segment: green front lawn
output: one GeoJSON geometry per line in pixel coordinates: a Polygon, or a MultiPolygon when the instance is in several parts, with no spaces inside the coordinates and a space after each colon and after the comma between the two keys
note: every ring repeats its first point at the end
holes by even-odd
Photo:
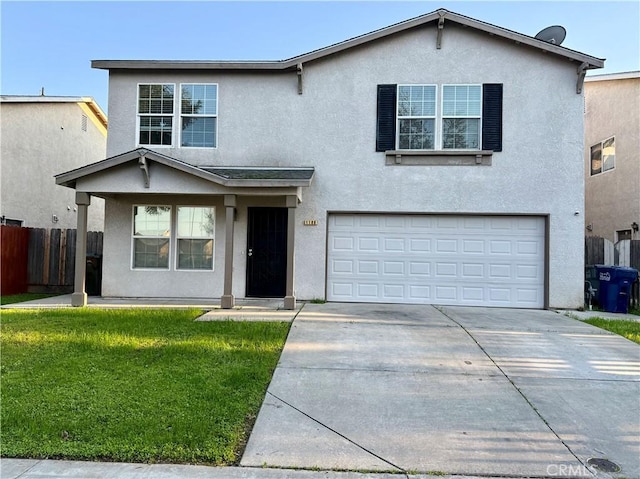
{"type": "Polygon", "coordinates": [[[609,320],[601,318],[592,318],[584,321],[584,322],[606,330],[622,336],[630,340],[640,344],[640,322],[628,320],[609,320]]]}
{"type": "Polygon", "coordinates": [[[82,310],[3,310],[1,318],[1,407],[0,454],[4,457],[56,458],[137,462],[201,463],[223,465],[237,463],[277,362],[289,328],[289,323],[193,322],[202,312],[197,310],[82,310]]]}

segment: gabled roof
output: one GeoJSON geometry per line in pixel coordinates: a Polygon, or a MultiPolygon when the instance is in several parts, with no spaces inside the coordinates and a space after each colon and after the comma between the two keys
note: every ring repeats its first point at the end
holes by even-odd
{"type": "Polygon", "coordinates": [[[163,154],[142,148],[138,148],[131,151],[54,176],[57,184],[75,189],[77,180],[115,167],[133,161],[138,162],[142,170],[147,171],[147,160],[161,164],[182,172],[201,178],[226,187],[295,187],[310,186],[315,171],[313,167],[284,168],[278,167],[198,167],[163,154]]]}
{"type": "Polygon", "coordinates": [[[131,60],[92,60],[92,67],[100,69],[140,69],[163,70],[175,69],[192,70],[255,70],[272,71],[295,70],[299,65],[338,53],[360,45],[431,23],[441,23],[446,31],[447,22],[452,22],[469,27],[496,37],[535,48],[586,65],[586,69],[603,68],[604,60],[500,27],[443,9],[439,10],[423,15],[326,47],[284,60],[276,61],[209,61],[131,60]]]}
{"type": "Polygon", "coordinates": [[[106,132],[107,124],[108,123],[106,115],[97,103],[92,97],[60,96],[32,95],[0,95],[0,103],[75,103],[85,105],[90,113],[95,117],[106,132]]]}

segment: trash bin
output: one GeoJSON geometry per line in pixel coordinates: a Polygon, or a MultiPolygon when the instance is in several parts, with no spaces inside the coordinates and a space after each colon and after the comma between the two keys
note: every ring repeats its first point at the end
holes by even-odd
{"type": "Polygon", "coordinates": [[[628,305],[631,286],[638,277],[638,271],[633,268],[617,266],[613,266],[595,265],[599,283],[599,289],[597,295],[599,304],[601,308],[608,312],[621,313],[628,313],[628,305]]]}
{"type": "Polygon", "coordinates": [[[100,296],[101,294],[102,261],[101,255],[87,255],[86,260],[85,290],[88,296],[100,296]]]}

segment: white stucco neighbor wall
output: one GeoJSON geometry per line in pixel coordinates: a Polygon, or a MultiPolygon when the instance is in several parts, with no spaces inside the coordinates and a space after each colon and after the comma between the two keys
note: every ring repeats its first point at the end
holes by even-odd
{"type": "MultiPolygon", "coordinates": [[[[73,102],[35,103],[1,102],[0,107],[1,139],[1,214],[9,218],[24,221],[23,226],[43,228],[76,228],[75,191],[55,184],[54,175],[91,163],[104,160],[106,151],[106,137],[87,117],[87,130],[82,130],[82,117],[85,113],[78,104],[73,102]],[[54,215],[59,219],[56,223],[52,219],[54,215]]],[[[89,230],[102,231],[104,220],[104,199],[92,198],[89,221],[89,230]]]]}
{"type": "MultiPolygon", "coordinates": [[[[136,94],[138,82],[213,82],[219,85],[218,149],[157,148],[163,153],[197,165],[315,166],[317,172],[310,188],[303,189],[303,200],[296,212],[295,286],[298,299],[325,298],[326,240],[327,215],[332,212],[531,214],[549,216],[549,307],[579,307],[583,301],[584,202],[583,149],[583,96],[576,93],[576,63],[448,23],[440,51],[435,48],[436,28],[431,26],[406,32],[304,65],[304,93],[298,96],[296,73],[231,74],[212,71],[163,73],[111,71],[110,78],[110,128],[108,156],[136,149],[136,94]],[[377,85],[387,83],[460,84],[503,83],[503,151],[494,153],[491,166],[385,166],[385,154],[375,152],[377,85]],[[306,219],[318,220],[318,226],[302,226],[306,219]]],[[[130,203],[120,198],[107,201],[108,226],[105,230],[105,288],[116,295],[147,281],[149,289],[163,294],[197,296],[215,289],[215,296],[221,296],[220,275],[205,289],[202,274],[139,274],[130,270],[130,256],[116,252],[128,250],[122,231],[130,232],[130,203]]],[[[235,235],[234,294],[244,296],[244,247],[246,243],[246,206],[260,200],[241,199],[235,235]]],[[[223,260],[217,248],[215,261],[223,260]]]]}

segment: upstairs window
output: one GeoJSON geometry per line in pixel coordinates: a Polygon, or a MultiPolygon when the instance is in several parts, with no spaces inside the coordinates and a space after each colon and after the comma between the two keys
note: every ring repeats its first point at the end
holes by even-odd
{"type": "Polygon", "coordinates": [[[481,98],[481,85],[444,85],[443,90],[442,115],[442,149],[480,149],[481,98]]]}
{"type": "Polygon", "coordinates": [[[591,172],[591,176],[596,175],[615,168],[615,137],[611,137],[590,147],[591,172]]]}
{"type": "Polygon", "coordinates": [[[436,99],[436,85],[400,85],[398,89],[398,145],[399,149],[424,149],[429,150],[434,149],[435,143],[436,99]]]}
{"type": "Polygon", "coordinates": [[[502,118],[503,84],[454,85],[398,85],[392,84],[378,85],[377,96],[377,114],[376,151],[409,150],[473,150],[502,151],[502,118]]]}
{"type": "Polygon", "coordinates": [[[139,132],[138,141],[139,145],[148,145],[171,146],[173,135],[174,93],[175,85],[171,84],[140,84],[138,87],[138,128],[139,132]]]}
{"type": "Polygon", "coordinates": [[[216,84],[181,84],[181,147],[192,147],[215,148],[217,144],[217,106],[218,100],[216,84]]]}

